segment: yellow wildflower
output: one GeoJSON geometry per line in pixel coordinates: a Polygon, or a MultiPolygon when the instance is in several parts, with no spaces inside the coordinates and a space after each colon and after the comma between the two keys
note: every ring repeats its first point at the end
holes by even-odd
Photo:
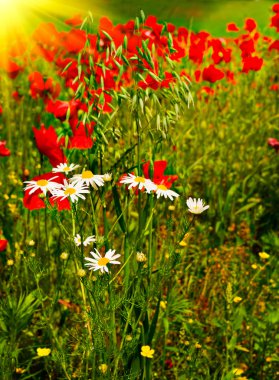
{"type": "Polygon", "coordinates": [[[101,371],[104,375],[106,373],[108,369],[108,365],[104,363],[102,363],[99,367],[100,373],[101,371]]]}
{"type": "Polygon", "coordinates": [[[238,303],[243,300],[242,299],[242,298],[237,296],[235,298],[234,296],[233,302],[238,303]]]}
{"type": "Polygon", "coordinates": [[[37,348],[37,355],[40,357],[48,356],[51,353],[51,349],[47,348],[37,348]]]}
{"type": "Polygon", "coordinates": [[[261,259],[267,259],[271,256],[265,252],[260,252],[259,255],[261,259]]]}
{"type": "Polygon", "coordinates": [[[142,346],[141,349],[141,354],[143,357],[152,358],[153,358],[153,355],[155,351],[154,349],[151,349],[149,345],[145,345],[147,346],[142,346]]]}

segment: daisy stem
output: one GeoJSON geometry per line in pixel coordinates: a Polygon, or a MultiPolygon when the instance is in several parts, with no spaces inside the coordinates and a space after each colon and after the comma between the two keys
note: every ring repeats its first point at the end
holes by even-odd
{"type": "Polygon", "coordinates": [[[93,199],[93,195],[91,191],[90,194],[90,199],[92,212],[93,222],[93,235],[97,236],[96,237],[97,239],[98,235],[97,223],[96,220],[95,211],[93,199]]]}
{"type": "Polygon", "coordinates": [[[149,232],[148,251],[148,265],[149,281],[151,278],[151,274],[153,259],[153,238],[152,234],[153,230],[153,218],[154,204],[154,200],[153,195],[150,195],[149,200],[150,204],[151,216],[150,214],[149,232]]]}

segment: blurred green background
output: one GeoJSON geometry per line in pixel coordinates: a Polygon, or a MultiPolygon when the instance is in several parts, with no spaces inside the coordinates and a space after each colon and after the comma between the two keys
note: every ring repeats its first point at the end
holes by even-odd
{"type": "Polygon", "coordinates": [[[259,0],[242,1],[234,0],[141,0],[103,0],[102,2],[94,0],[86,0],[78,2],[77,0],[68,0],[65,4],[67,7],[67,14],[71,8],[72,12],[84,14],[89,9],[97,20],[104,15],[110,17],[114,23],[123,23],[139,14],[140,9],[143,9],[146,15],[152,14],[157,16],[160,21],[166,21],[192,28],[195,31],[205,29],[214,34],[220,36],[224,34],[227,22],[235,21],[239,26],[243,26],[243,20],[247,17],[251,17],[256,19],[262,32],[268,29],[271,8],[275,1],[259,0]]]}

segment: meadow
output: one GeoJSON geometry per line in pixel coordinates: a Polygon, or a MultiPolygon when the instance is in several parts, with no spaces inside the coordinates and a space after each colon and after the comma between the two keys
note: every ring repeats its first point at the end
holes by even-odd
{"type": "Polygon", "coordinates": [[[204,30],[199,31],[158,19],[141,11],[135,18],[116,25],[104,15],[96,26],[91,13],[84,18],[77,15],[66,20],[63,30],[49,22],[39,25],[28,42],[20,38],[1,55],[0,74],[0,379],[22,379],[233,380],[272,380],[278,378],[278,307],[279,191],[279,96],[279,4],[270,3],[265,28],[259,27],[256,20],[248,17],[237,24],[233,22],[223,25],[224,35],[216,37],[204,30]]]}

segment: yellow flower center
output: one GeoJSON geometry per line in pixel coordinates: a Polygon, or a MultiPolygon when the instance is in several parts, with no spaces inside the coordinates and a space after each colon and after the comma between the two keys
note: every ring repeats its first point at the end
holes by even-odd
{"type": "Polygon", "coordinates": [[[38,186],[44,187],[48,185],[48,181],[44,179],[40,179],[42,180],[38,180],[37,183],[38,186]]]}
{"type": "Polygon", "coordinates": [[[135,178],[134,181],[140,183],[144,183],[145,182],[145,178],[143,177],[138,176],[138,177],[135,178]]]}
{"type": "Polygon", "coordinates": [[[81,176],[83,180],[84,179],[89,179],[93,177],[94,176],[92,172],[89,170],[88,171],[84,171],[81,176]]]}
{"type": "Polygon", "coordinates": [[[110,262],[110,260],[108,258],[104,257],[102,259],[101,257],[98,261],[98,265],[100,266],[104,266],[110,262]]]}
{"type": "Polygon", "coordinates": [[[76,189],[72,188],[67,188],[64,192],[65,195],[72,195],[76,193],[76,189]]]}
{"type": "Polygon", "coordinates": [[[65,166],[63,170],[66,171],[64,172],[70,171],[70,167],[66,166],[66,168],[65,166]]]}
{"type": "Polygon", "coordinates": [[[167,190],[167,187],[164,185],[157,185],[157,189],[160,190],[167,190]]]}

